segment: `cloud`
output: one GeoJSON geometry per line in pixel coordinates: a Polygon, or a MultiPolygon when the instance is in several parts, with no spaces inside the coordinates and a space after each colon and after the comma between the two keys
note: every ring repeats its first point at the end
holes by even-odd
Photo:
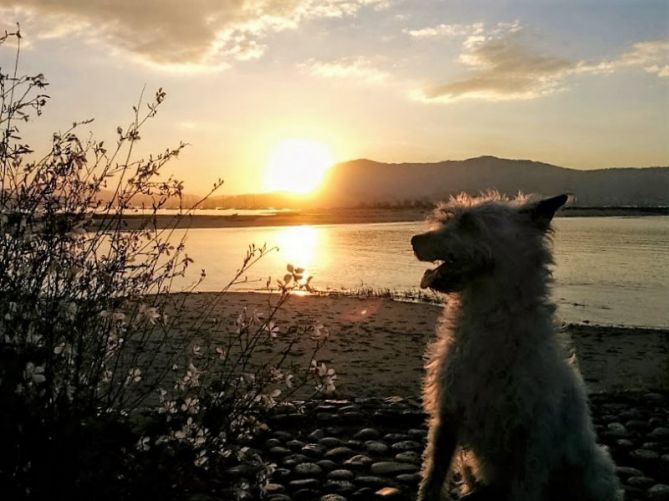
{"type": "Polygon", "coordinates": [[[610,70],[611,72],[627,68],[631,68],[640,67],[645,71],[663,78],[669,78],[669,40],[656,40],[637,43],[633,45],[631,49],[622,54],[618,59],[605,63],[600,64],[610,70]]]}
{"type": "Polygon", "coordinates": [[[370,84],[382,84],[388,82],[391,76],[388,72],[379,69],[374,66],[370,60],[363,57],[358,57],[354,58],[343,58],[333,61],[325,62],[312,59],[300,65],[311,74],[318,77],[348,79],[361,83],[370,84]]]}
{"type": "Polygon", "coordinates": [[[471,36],[477,35],[484,32],[484,24],[480,22],[476,23],[470,24],[441,24],[431,27],[426,27],[418,29],[404,29],[403,32],[414,38],[424,38],[453,37],[466,35],[471,36]]]}
{"type": "Polygon", "coordinates": [[[157,67],[176,69],[219,69],[236,60],[246,60],[261,57],[267,47],[267,37],[273,33],[296,28],[302,23],[313,19],[353,17],[363,7],[384,8],[388,4],[387,0],[123,0],[60,0],[56,2],[37,0],[0,0],[0,17],[7,19],[14,15],[26,25],[36,26],[37,39],[51,39],[73,36],[81,37],[90,42],[102,43],[129,53],[138,59],[157,67]]]}
{"type": "Polygon", "coordinates": [[[439,84],[432,85],[425,89],[413,93],[414,98],[427,102],[451,102],[464,99],[477,99],[493,101],[532,99],[551,94],[566,88],[568,77],[579,74],[606,74],[628,69],[640,68],[659,77],[669,77],[669,41],[663,40],[642,42],[634,45],[615,59],[598,61],[574,61],[558,56],[544,53],[535,46],[530,45],[519,22],[498,24],[490,31],[479,29],[463,30],[457,34],[465,37],[458,60],[468,71],[464,77],[439,84]]]}

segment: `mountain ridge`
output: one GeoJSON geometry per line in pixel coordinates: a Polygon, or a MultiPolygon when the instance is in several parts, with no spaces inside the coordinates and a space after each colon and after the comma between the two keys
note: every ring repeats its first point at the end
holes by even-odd
{"type": "Polygon", "coordinates": [[[653,206],[669,204],[669,167],[614,167],[586,170],[573,169],[530,160],[507,159],[486,155],[459,161],[453,160],[424,163],[405,162],[401,163],[387,163],[366,159],[358,159],[337,164],[329,170],[319,196],[326,205],[343,206],[414,200],[435,201],[463,191],[472,194],[493,190],[510,195],[521,192],[549,195],[559,192],[569,192],[575,195],[577,204],[590,206],[623,205],[653,206]]]}

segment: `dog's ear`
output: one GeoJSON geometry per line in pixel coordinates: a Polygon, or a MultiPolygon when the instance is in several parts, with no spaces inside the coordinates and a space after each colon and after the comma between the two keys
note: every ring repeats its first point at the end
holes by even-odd
{"type": "Polygon", "coordinates": [[[569,197],[566,193],[558,196],[542,200],[527,207],[523,208],[520,212],[528,215],[534,225],[535,225],[543,231],[547,230],[557,210],[561,207],[568,201],[569,197]]]}

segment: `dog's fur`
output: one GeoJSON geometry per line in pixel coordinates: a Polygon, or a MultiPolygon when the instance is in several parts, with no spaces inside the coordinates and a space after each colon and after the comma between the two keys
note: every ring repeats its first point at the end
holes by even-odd
{"type": "Polygon", "coordinates": [[[437,340],[430,347],[423,392],[424,406],[430,419],[428,441],[424,456],[419,501],[449,500],[444,484],[450,470],[459,470],[464,480],[459,482],[464,500],[539,501],[549,500],[612,501],[623,499],[609,453],[596,444],[584,384],[578,372],[565,360],[557,341],[553,305],[548,298],[551,278],[550,222],[556,210],[568,200],[566,195],[534,203],[522,197],[510,200],[495,194],[476,198],[459,196],[436,208],[433,219],[435,229],[412,238],[413,250],[420,261],[444,261],[441,267],[425,273],[421,286],[449,293],[437,340]]]}

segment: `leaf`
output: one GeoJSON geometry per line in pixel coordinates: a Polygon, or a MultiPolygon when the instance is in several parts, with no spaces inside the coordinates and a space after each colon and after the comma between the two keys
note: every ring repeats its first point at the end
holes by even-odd
{"type": "Polygon", "coordinates": [[[294,269],[293,265],[292,264],[288,264],[287,267],[287,271],[290,271],[288,272],[293,273],[294,269]]]}
{"type": "Polygon", "coordinates": [[[294,272],[297,274],[303,274],[305,270],[303,269],[305,268],[295,268],[294,272]]]}
{"type": "Polygon", "coordinates": [[[286,284],[290,283],[293,277],[291,274],[286,274],[285,276],[284,274],[283,280],[286,284]]]}

